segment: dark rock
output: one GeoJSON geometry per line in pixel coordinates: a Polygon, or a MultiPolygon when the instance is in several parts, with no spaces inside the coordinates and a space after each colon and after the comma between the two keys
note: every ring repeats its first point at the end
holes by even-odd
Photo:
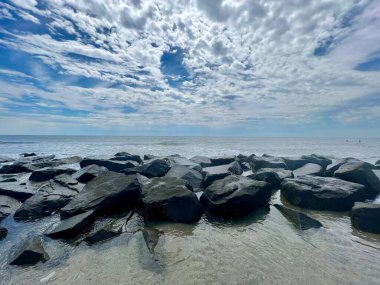
{"type": "Polygon", "coordinates": [[[365,198],[365,186],[358,184],[349,182],[335,178],[305,175],[296,178],[286,179],[281,183],[281,193],[289,202],[298,207],[320,210],[343,211],[350,210],[356,201],[363,201],[365,198]]]}
{"type": "Polygon", "coordinates": [[[110,171],[119,172],[125,169],[130,167],[134,167],[134,164],[133,164],[129,162],[128,163],[116,161],[102,159],[90,158],[84,158],[80,163],[81,168],[83,168],[87,166],[95,164],[95,165],[102,166],[106,168],[110,171]]]}
{"type": "Polygon", "coordinates": [[[236,156],[212,156],[214,157],[210,157],[211,162],[211,166],[217,166],[229,164],[235,161],[236,161],[236,156]]]}
{"type": "Polygon", "coordinates": [[[380,159],[376,161],[375,164],[376,165],[380,165],[380,159]]]}
{"type": "Polygon", "coordinates": [[[14,198],[7,196],[0,195],[0,222],[4,219],[11,214],[12,214],[20,207],[21,203],[17,200],[14,198]]]}
{"type": "Polygon", "coordinates": [[[0,183],[11,182],[17,182],[17,179],[15,178],[7,178],[5,179],[0,181],[0,183]]]}
{"type": "Polygon", "coordinates": [[[240,165],[243,171],[247,171],[251,170],[251,165],[247,162],[239,162],[240,165]]]}
{"type": "Polygon", "coordinates": [[[89,165],[85,167],[76,172],[72,175],[72,177],[81,183],[83,183],[85,184],[89,182],[98,176],[101,172],[108,171],[107,168],[101,166],[95,165],[89,165]]]}
{"type": "Polygon", "coordinates": [[[264,181],[268,183],[273,187],[271,188],[278,188],[283,180],[286,178],[294,178],[293,173],[292,171],[281,168],[262,168],[256,172],[247,176],[248,177],[252,179],[260,181],[264,181]]]}
{"type": "Polygon", "coordinates": [[[221,180],[216,181],[206,188],[200,199],[201,203],[209,210],[215,214],[228,217],[242,216],[249,213],[255,209],[266,205],[271,195],[270,185],[268,183],[261,181],[257,181],[246,177],[234,175],[230,175],[221,180]]]}
{"type": "Polygon", "coordinates": [[[81,157],[77,156],[71,156],[73,157],[68,157],[64,158],[56,159],[49,161],[32,163],[33,166],[39,168],[45,168],[49,167],[51,168],[58,167],[62,165],[73,164],[79,163],[82,159],[81,157]]]}
{"type": "Polygon", "coordinates": [[[362,162],[347,162],[339,167],[339,169],[334,172],[334,177],[336,177],[348,181],[361,184],[365,186],[367,194],[371,197],[373,197],[380,193],[380,179],[376,176],[372,170],[372,165],[362,162]]]}
{"type": "Polygon", "coordinates": [[[25,157],[29,157],[36,156],[36,154],[34,153],[22,153],[21,156],[25,157]]]}
{"type": "Polygon", "coordinates": [[[191,169],[193,169],[197,171],[201,171],[202,169],[201,165],[190,160],[186,158],[182,157],[167,157],[168,161],[169,160],[171,168],[172,167],[177,165],[181,166],[185,166],[191,169]]]}
{"type": "Polygon", "coordinates": [[[123,160],[119,159],[124,157],[122,157],[114,157],[116,158],[111,158],[112,161],[123,161],[123,163],[125,166],[125,168],[130,168],[139,166],[139,163],[135,161],[131,160],[123,160]]]}
{"type": "Polygon", "coordinates": [[[30,181],[39,182],[46,181],[51,179],[59,175],[64,174],[68,174],[70,175],[76,172],[76,170],[68,168],[42,168],[44,169],[37,170],[32,173],[29,178],[30,181]]]}
{"type": "Polygon", "coordinates": [[[144,160],[152,160],[153,159],[158,158],[158,156],[149,154],[145,154],[143,157],[144,160]]]}
{"type": "Polygon", "coordinates": [[[8,230],[6,228],[0,227],[0,240],[1,240],[5,239],[8,233],[8,230]]]}
{"type": "Polygon", "coordinates": [[[198,171],[191,169],[186,166],[178,165],[174,165],[165,176],[166,177],[176,177],[185,181],[192,186],[193,189],[200,188],[202,183],[203,178],[202,174],[198,171]]]}
{"type": "Polygon", "coordinates": [[[127,210],[129,206],[135,206],[137,203],[140,191],[140,185],[135,175],[127,176],[123,174],[112,172],[102,172],[100,175],[85,185],[82,191],[73,198],[65,207],[61,209],[61,217],[65,218],[82,213],[89,210],[93,210],[97,213],[110,212],[120,210],[119,207],[123,209],[127,210]]]}
{"type": "Polygon", "coordinates": [[[342,158],[344,159],[339,159],[337,160],[333,163],[327,166],[325,173],[325,176],[332,177],[333,177],[335,171],[339,169],[340,166],[346,163],[351,162],[359,162],[361,161],[355,158],[342,158]]]}
{"type": "Polygon", "coordinates": [[[190,160],[198,164],[203,168],[211,166],[211,162],[210,158],[203,156],[195,156],[190,159],[190,160]]]}
{"type": "Polygon", "coordinates": [[[253,157],[252,157],[250,162],[252,169],[258,170],[262,168],[280,168],[287,169],[287,167],[283,159],[282,158],[274,157],[261,157],[255,156],[253,157]]]}
{"type": "Polygon", "coordinates": [[[21,163],[13,163],[15,164],[7,165],[3,165],[0,169],[0,174],[9,174],[26,173],[32,172],[37,169],[30,165],[26,165],[21,163]]]}
{"type": "Polygon", "coordinates": [[[308,163],[308,160],[304,159],[300,157],[283,157],[283,159],[289,170],[295,170],[302,167],[303,166],[308,163]]]}
{"type": "Polygon", "coordinates": [[[185,184],[183,180],[171,177],[162,177],[158,178],[153,178],[142,187],[141,198],[146,218],[150,220],[168,220],[176,222],[191,223],[199,220],[203,212],[203,210],[196,195],[192,191],[191,187],[185,184]]]}
{"type": "Polygon", "coordinates": [[[119,152],[114,155],[114,156],[115,157],[110,160],[115,160],[134,161],[138,163],[138,164],[142,163],[142,160],[140,156],[138,155],[131,154],[126,152],[119,152]]]}
{"type": "Polygon", "coordinates": [[[19,184],[19,182],[3,182],[5,183],[0,183],[0,195],[5,195],[16,199],[22,202],[29,198],[35,194],[35,190],[30,186],[25,184],[23,185],[19,184]]]}
{"type": "Polygon", "coordinates": [[[39,189],[37,193],[25,201],[15,213],[14,218],[17,221],[26,221],[35,220],[47,216],[68,204],[79,191],[83,188],[83,184],[79,184],[75,179],[70,176],[63,174],[50,181],[39,189]]]}
{"type": "Polygon", "coordinates": [[[142,232],[144,240],[148,249],[151,254],[154,254],[154,250],[156,246],[158,243],[160,237],[163,233],[163,231],[158,230],[154,228],[144,228],[142,232]]]}
{"type": "Polygon", "coordinates": [[[0,163],[2,163],[11,162],[15,160],[11,158],[6,156],[0,155],[0,163]]]}
{"type": "Polygon", "coordinates": [[[358,229],[367,232],[378,234],[380,234],[380,204],[375,204],[363,203],[357,202],[354,206],[351,211],[351,218],[353,226],[358,229]]]}
{"type": "Polygon", "coordinates": [[[321,165],[312,163],[308,163],[303,166],[293,171],[294,176],[296,177],[304,175],[309,175],[322,176],[324,171],[323,172],[323,168],[321,165]]]}
{"type": "Polygon", "coordinates": [[[156,177],[161,177],[163,176],[169,171],[170,167],[170,162],[166,159],[154,159],[144,163],[141,167],[141,174],[149,178],[156,177]]]}
{"type": "Polygon", "coordinates": [[[313,154],[309,155],[305,155],[301,156],[301,158],[306,160],[309,163],[317,164],[319,165],[325,170],[328,165],[332,163],[332,160],[324,156],[313,154]]]}
{"type": "Polygon", "coordinates": [[[242,154],[240,154],[236,156],[236,160],[241,163],[244,162],[248,162],[252,159],[250,157],[242,154]]]}
{"type": "Polygon", "coordinates": [[[278,204],[274,204],[275,207],[291,222],[292,222],[295,227],[301,230],[307,230],[311,228],[319,228],[324,226],[317,220],[312,218],[305,214],[301,212],[297,211],[291,209],[278,204]]]}
{"type": "Polygon", "coordinates": [[[46,252],[43,247],[41,238],[36,236],[27,236],[21,243],[16,246],[12,255],[10,259],[10,265],[33,265],[39,262],[45,262],[50,259],[49,255],[46,252]]]}
{"type": "Polygon", "coordinates": [[[204,178],[202,183],[203,187],[207,187],[213,183],[214,181],[222,179],[227,176],[231,174],[235,174],[240,175],[244,172],[243,171],[239,163],[235,161],[229,164],[225,165],[208,167],[203,169],[202,172],[204,178]]]}
{"type": "Polygon", "coordinates": [[[55,158],[55,155],[43,155],[39,156],[25,157],[19,159],[18,162],[24,164],[34,164],[43,163],[51,161],[55,158]]]}
{"type": "Polygon", "coordinates": [[[48,229],[44,234],[51,238],[65,239],[69,239],[76,238],[80,234],[84,232],[93,224],[94,220],[94,211],[90,210],[81,214],[71,217],[61,221],[57,224],[48,229]]]}

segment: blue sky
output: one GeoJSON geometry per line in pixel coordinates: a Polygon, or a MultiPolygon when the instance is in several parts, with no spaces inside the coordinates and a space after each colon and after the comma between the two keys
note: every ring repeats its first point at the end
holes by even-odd
{"type": "Polygon", "coordinates": [[[142,1],[138,0],[1,0],[0,5],[0,134],[136,135],[310,136],[380,137],[380,2],[375,0],[292,0],[288,1],[212,0],[142,1]]]}

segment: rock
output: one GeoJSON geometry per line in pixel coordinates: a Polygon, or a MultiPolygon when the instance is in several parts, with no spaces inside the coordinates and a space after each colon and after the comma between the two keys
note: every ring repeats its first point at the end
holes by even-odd
{"type": "Polygon", "coordinates": [[[78,181],[78,182],[86,184],[98,176],[101,172],[108,171],[107,168],[101,166],[95,165],[89,165],[72,174],[72,177],[78,181]]]}
{"type": "Polygon", "coordinates": [[[308,163],[303,166],[293,171],[294,176],[296,177],[304,175],[309,175],[322,176],[324,171],[321,165],[312,163],[308,163]]]}
{"type": "Polygon", "coordinates": [[[110,159],[112,160],[116,160],[123,161],[121,160],[128,161],[134,161],[138,163],[138,164],[142,163],[142,160],[140,156],[138,155],[131,154],[126,152],[119,152],[114,155],[114,158],[110,159]]]}
{"type": "Polygon", "coordinates": [[[360,230],[371,233],[380,234],[380,204],[373,204],[356,202],[354,206],[351,211],[351,220],[354,227],[360,230]]]}
{"type": "Polygon", "coordinates": [[[68,168],[45,168],[34,171],[30,176],[29,179],[30,181],[39,182],[46,181],[51,179],[59,175],[64,174],[68,174],[70,175],[76,172],[76,170],[68,168]]]}
{"type": "Polygon", "coordinates": [[[7,178],[5,179],[0,181],[0,183],[11,182],[17,182],[17,179],[15,178],[7,178]]]}
{"type": "Polygon", "coordinates": [[[0,195],[5,195],[16,199],[22,202],[34,195],[35,193],[34,188],[33,190],[31,186],[25,184],[21,186],[20,182],[3,182],[5,183],[0,183],[0,195]]]}
{"type": "Polygon", "coordinates": [[[274,208],[275,207],[291,222],[292,222],[295,227],[301,230],[307,230],[311,228],[319,228],[324,226],[317,220],[312,218],[305,214],[301,212],[297,211],[291,209],[278,204],[274,204],[274,208]]]}
{"type": "Polygon", "coordinates": [[[151,254],[154,254],[154,250],[156,246],[158,243],[160,237],[163,233],[163,231],[158,230],[154,228],[145,228],[142,232],[144,240],[148,249],[151,254]]]}
{"type": "Polygon", "coordinates": [[[37,169],[30,165],[26,165],[18,162],[10,165],[3,165],[0,169],[0,174],[12,174],[33,172],[33,171],[37,169]]]}
{"type": "Polygon", "coordinates": [[[123,160],[119,159],[124,157],[122,157],[114,157],[116,158],[111,158],[112,161],[122,161],[125,166],[126,169],[139,166],[139,163],[135,161],[131,160],[123,160]]]}
{"type": "Polygon", "coordinates": [[[305,159],[308,163],[312,163],[320,165],[323,169],[324,171],[328,165],[332,163],[332,160],[324,156],[313,154],[309,155],[304,155],[300,157],[303,159],[305,159]]]}
{"type": "Polygon", "coordinates": [[[144,163],[141,167],[141,174],[149,178],[156,177],[161,177],[163,176],[169,171],[170,167],[170,162],[166,159],[154,159],[144,163]]]}
{"type": "Polygon", "coordinates": [[[143,157],[144,160],[153,160],[151,159],[160,158],[157,156],[149,154],[145,154],[143,157]]]}
{"type": "Polygon", "coordinates": [[[93,224],[94,220],[94,211],[91,210],[86,212],[76,215],[61,221],[57,224],[49,228],[44,234],[49,237],[54,239],[58,238],[59,239],[70,239],[75,238],[79,235],[84,232],[93,224]]]}
{"type": "Polygon", "coordinates": [[[6,156],[0,155],[0,163],[12,162],[15,160],[11,158],[6,156]]]}
{"type": "Polygon", "coordinates": [[[362,162],[357,162],[351,161],[353,162],[348,162],[340,166],[334,173],[334,177],[336,177],[348,181],[361,184],[365,186],[367,195],[370,197],[373,197],[380,193],[380,181],[378,177],[374,173],[372,170],[372,165],[362,162]]]}
{"type": "Polygon", "coordinates": [[[241,163],[244,162],[248,162],[252,159],[250,157],[242,154],[240,154],[236,156],[236,160],[241,163]]]}
{"type": "Polygon", "coordinates": [[[247,162],[239,162],[240,165],[243,171],[247,171],[251,170],[251,165],[247,162]]]}
{"type": "Polygon", "coordinates": [[[32,163],[33,166],[39,168],[45,168],[49,167],[52,168],[57,167],[63,165],[81,163],[79,162],[83,159],[81,157],[77,156],[71,156],[73,157],[68,157],[64,158],[56,159],[49,161],[42,162],[32,163]]]}
{"type": "Polygon", "coordinates": [[[83,188],[83,184],[78,183],[75,179],[68,175],[64,174],[51,180],[40,188],[35,195],[26,200],[14,214],[14,219],[17,221],[29,221],[38,219],[47,216],[68,204],[79,191],[83,188]]]}
{"type": "Polygon", "coordinates": [[[248,177],[252,179],[260,181],[264,181],[268,183],[273,187],[271,188],[278,188],[283,180],[286,178],[293,178],[294,176],[292,171],[281,168],[262,168],[256,172],[247,176],[248,177]]]}
{"type": "Polygon", "coordinates": [[[21,243],[16,246],[12,255],[10,259],[10,265],[33,265],[39,262],[45,262],[50,259],[49,255],[46,252],[43,247],[41,238],[37,236],[27,236],[21,243]]]}
{"type": "Polygon", "coordinates": [[[380,159],[376,161],[375,164],[376,165],[380,165],[380,159]]]}
{"type": "Polygon", "coordinates": [[[258,170],[262,168],[280,168],[287,169],[287,167],[283,159],[282,158],[274,157],[261,157],[255,156],[253,157],[252,157],[250,162],[252,169],[258,170]]]}
{"type": "Polygon", "coordinates": [[[36,156],[36,154],[34,153],[21,153],[23,154],[19,154],[24,157],[29,157],[36,156]]]}
{"type": "Polygon", "coordinates": [[[84,186],[83,190],[72,199],[65,207],[61,209],[61,218],[67,218],[82,213],[89,210],[94,210],[96,214],[100,213],[116,211],[120,208],[127,210],[129,206],[134,206],[137,204],[140,191],[140,185],[135,175],[127,176],[123,174],[112,172],[102,172],[99,176],[94,179],[84,186]]]}
{"type": "Polygon", "coordinates": [[[295,170],[302,167],[303,166],[308,163],[308,160],[304,159],[300,157],[283,157],[283,159],[289,170],[295,170]]]}
{"type": "Polygon", "coordinates": [[[349,182],[335,178],[305,175],[295,178],[291,178],[285,179],[281,184],[281,193],[289,202],[296,206],[303,208],[318,210],[345,211],[350,210],[356,201],[363,201],[365,198],[365,186],[358,184],[349,182]]]}
{"type": "Polygon", "coordinates": [[[203,178],[202,174],[198,171],[191,169],[186,166],[178,165],[174,165],[165,176],[166,177],[176,177],[185,181],[189,184],[190,184],[193,189],[200,188],[202,183],[203,178]]]}
{"type": "Polygon", "coordinates": [[[43,163],[51,161],[55,158],[55,155],[43,155],[39,156],[25,157],[19,159],[18,162],[24,164],[32,164],[43,163]]]}
{"type": "Polygon", "coordinates": [[[145,222],[143,216],[141,216],[138,212],[134,212],[132,216],[128,219],[127,223],[123,225],[122,232],[125,233],[135,233],[138,231],[142,230],[145,226],[145,222]]]}
{"type": "Polygon", "coordinates": [[[207,167],[202,170],[202,173],[204,178],[202,183],[203,187],[207,187],[217,180],[222,179],[227,176],[231,174],[234,174],[241,175],[243,172],[239,163],[235,161],[236,162],[229,163],[231,164],[217,166],[207,167]]]}
{"type": "Polygon", "coordinates": [[[257,181],[246,177],[234,175],[230,175],[220,180],[216,181],[206,188],[200,199],[201,203],[205,206],[205,208],[217,215],[228,217],[235,217],[244,215],[249,213],[256,209],[267,205],[269,199],[271,195],[270,185],[268,183],[261,181],[257,181]]]}
{"type": "Polygon", "coordinates": [[[210,158],[203,156],[195,156],[190,159],[190,160],[198,164],[203,168],[211,166],[211,162],[210,158]]]}
{"type": "Polygon", "coordinates": [[[2,227],[0,227],[0,240],[1,240],[5,239],[8,233],[8,230],[6,228],[2,227]]]}
{"type": "Polygon", "coordinates": [[[102,159],[90,158],[84,158],[80,163],[81,168],[83,168],[87,166],[95,164],[95,165],[102,166],[106,168],[110,171],[116,172],[120,172],[125,169],[130,167],[134,167],[134,164],[128,162],[128,163],[116,161],[102,159]]]}
{"type": "Polygon", "coordinates": [[[201,165],[190,160],[186,158],[182,157],[170,157],[170,156],[166,158],[169,160],[171,168],[172,167],[177,165],[181,166],[185,166],[191,169],[193,169],[197,171],[201,171],[202,169],[201,165]]]}
{"type": "Polygon", "coordinates": [[[171,177],[161,177],[159,178],[152,178],[149,182],[142,186],[141,198],[145,215],[148,220],[168,220],[176,222],[191,223],[199,220],[203,212],[203,210],[196,195],[192,191],[191,187],[185,184],[183,180],[171,177]]]}
{"type": "Polygon", "coordinates": [[[236,156],[212,156],[214,157],[210,157],[211,162],[211,166],[217,166],[229,164],[235,161],[236,161],[236,156]]]}
{"type": "Polygon", "coordinates": [[[20,207],[21,203],[17,200],[14,198],[7,196],[0,195],[0,222],[8,216],[12,214],[20,207]]]}
{"type": "Polygon", "coordinates": [[[355,158],[352,158],[348,157],[350,158],[345,158],[336,160],[335,162],[327,166],[325,173],[325,176],[332,177],[333,177],[335,171],[339,169],[340,166],[346,163],[351,162],[359,162],[361,161],[355,158]]]}

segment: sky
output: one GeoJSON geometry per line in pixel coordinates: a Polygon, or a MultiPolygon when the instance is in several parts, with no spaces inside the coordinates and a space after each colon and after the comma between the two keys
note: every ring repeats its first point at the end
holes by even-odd
{"type": "Polygon", "coordinates": [[[380,0],[261,0],[172,0],[0,0],[0,134],[125,135],[212,135],[235,136],[319,136],[380,137],[380,0]]]}

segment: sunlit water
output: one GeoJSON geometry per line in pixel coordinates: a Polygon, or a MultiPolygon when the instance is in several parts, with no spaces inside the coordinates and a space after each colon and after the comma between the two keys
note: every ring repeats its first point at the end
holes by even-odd
{"type": "MultiPolygon", "coordinates": [[[[7,266],[9,249],[30,232],[41,233],[60,218],[55,216],[31,223],[16,223],[10,216],[1,223],[10,230],[8,237],[0,243],[0,284],[273,284],[380,284],[380,236],[360,232],[352,228],[348,213],[337,213],[302,210],[322,222],[324,228],[299,231],[271,204],[276,203],[291,206],[281,199],[280,191],[273,193],[269,209],[260,209],[241,220],[223,220],[205,214],[200,221],[192,225],[168,223],[152,223],[147,225],[164,231],[152,256],[148,250],[141,233],[125,234],[111,240],[90,247],[83,243],[76,246],[44,237],[44,245],[51,258],[48,262],[30,267],[7,266]]],[[[268,153],[276,155],[294,155],[316,153],[331,155],[335,157],[353,156],[372,162],[380,158],[380,141],[376,139],[347,142],[341,139],[286,139],[168,138],[85,138],[51,137],[47,139],[35,137],[12,137],[13,142],[29,141],[24,144],[0,144],[0,154],[13,155],[23,152],[54,153],[61,155],[79,155],[112,154],[118,151],[127,151],[140,154],[149,153],[163,155],[178,153],[188,156],[197,154],[268,153]]],[[[1,137],[0,141],[6,141],[10,137],[1,137]]]]}

